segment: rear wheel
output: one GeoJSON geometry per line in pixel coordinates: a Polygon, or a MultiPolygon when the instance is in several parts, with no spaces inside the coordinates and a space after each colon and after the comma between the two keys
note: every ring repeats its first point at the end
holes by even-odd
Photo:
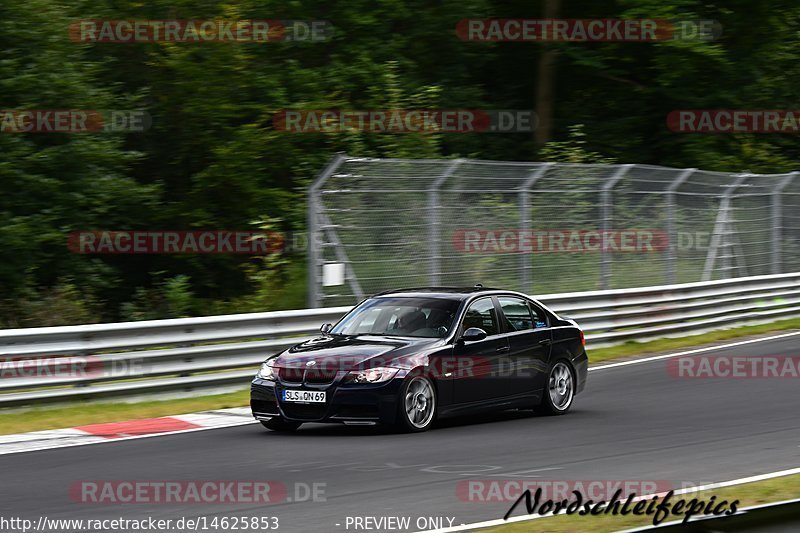
{"type": "Polygon", "coordinates": [[[405,383],[401,389],[399,400],[399,408],[397,425],[400,430],[412,432],[422,432],[430,428],[436,417],[437,402],[434,385],[428,377],[416,376],[405,383]]]}
{"type": "Polygon", "coordinates": [[[558,360],[552,366],[549,373],[547,387],[543,394],[542,402],[535,411],[548,415],[561,415],[566,413],[570,408],[574,399],[575,383],[574,373],[568,363],[563,360],[558,360]]]}
{"type": "Polygon", "coordinates": [[[301,426],[301,422],[290,421],[279,417],[274,417],[267,421],[262,420],[261,424],[266,428],[273,431],[284,432],[292,432],[296,430],[301,426]]]}

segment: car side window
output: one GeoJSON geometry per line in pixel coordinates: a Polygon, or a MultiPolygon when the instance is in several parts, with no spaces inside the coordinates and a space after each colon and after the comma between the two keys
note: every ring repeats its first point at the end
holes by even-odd
{"type": "Polygon", "coordinates": [[[547,317],[542,309],[535,305],[528,303],[528,306],[531,312],[533,319],[535,329],[548,327],[547,317]]]}
{"type": "Polygon", "coordinates": [[[465,330],[473,327],[483,329],[489,335],[496,335],[499,331],[498,320],[493,302],[491,298],[482,298],[472,303],[466,313],[463,322],[463,329],[465,330]]]}
{"type": "Polygon", "coordinates": [[[513,331],[531,330],[535,328],[534,320],[527,302],[521,298],[509,297],[497,297],[506,322],[507,330],[513,331]]]}

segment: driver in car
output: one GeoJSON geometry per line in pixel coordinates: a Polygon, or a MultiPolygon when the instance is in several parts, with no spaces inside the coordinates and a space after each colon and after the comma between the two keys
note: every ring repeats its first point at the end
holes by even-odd
{"type": "Polygon", "coordinates": [[[406,312],[398,317],[397,331],[408,334],[412,334],[417,330],[426,328],[427,318],[423,312],[415,309],[406,312]]]}

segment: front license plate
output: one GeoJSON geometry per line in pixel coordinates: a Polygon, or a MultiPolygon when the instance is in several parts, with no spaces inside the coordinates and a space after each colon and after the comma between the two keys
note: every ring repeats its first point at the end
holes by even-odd
{"type": "Polygon", "coordinates": [[[289,390],[283,390],[283,401],[286,402],[313,403],[324,403],[326,400],[326,392],[322,391],[289,390]]]}

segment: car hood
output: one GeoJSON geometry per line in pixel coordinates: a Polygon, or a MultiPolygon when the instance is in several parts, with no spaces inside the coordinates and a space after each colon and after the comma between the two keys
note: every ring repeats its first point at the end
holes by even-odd
{"type": "Polygon", "coordinates": [[[318,368],[345,370],[391,366],[402,368],[412,368],[419,364],[418,358],[420,353],[443,344],[442,339],[372,336],[326,336],[314,338],[293,347],[279,355],[274,361],[277,367],[304,367],[310,362],[318,368]]]}

